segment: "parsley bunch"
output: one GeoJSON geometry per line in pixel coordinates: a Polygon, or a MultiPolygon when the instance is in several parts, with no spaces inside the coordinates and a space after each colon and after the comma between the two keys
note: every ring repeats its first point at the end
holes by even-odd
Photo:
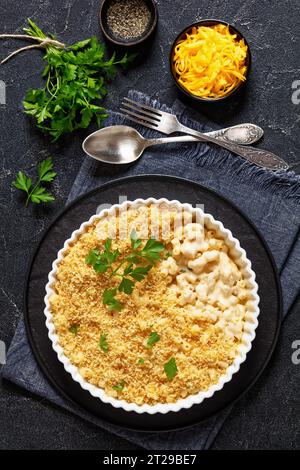
{"type": "MultiPolygon", "coordinates": [[[[99,126],[107,115],[106,110],[98,103],[107,95],[106,83],[116,75],[116,65],[125,66],[132,61],[135,55],[126,55],[120,60],[116,60],[114,53],[109,60],[105,60],[105,45],[98,42],[98,38],[94,37],[76,43],[70,46],[58,47],[50,43],[45,45],[46,53],[44,59],[48,62],[42,75],[46,82],[44,87],[37,89],[30,89],[27,93],[23,102],[25,113],[33,117],[38,128],[50,134],[55,141],[65,134],[80,128],[87,128],[94,118],[99,126]]],[[[28,19],[29,27],[24,29],[27,35],[37,38],[47,39],[55,37],[52,35],[47,37],[33,21],[28,19]]]]}
{"type": "Polygon", "coordinates": [[[103,302],[110,310],[119,311],[123,308],[123,304],[116,298],[117,292],[123,292],[128,295],[132,293],[136,282],[143,280],[151,269],[160,258],[161,254],[165,248],[162,243],[154,239],[149,239],[142,248],[142,240],[138,239],[136,232],[132,231],[131,236],[131,252],[123,257],[118,249],[114,250],[111,249],[112,239],[107,239],[104,244],[103,251],[98,248],[91,249],[86,258],[86,263],[92,266],[97,273],[104,273],[110,270],[110,276],[117,276],[122,280],[117,287],[110,289],[106,289],[103,294],[103,302]],[[114,269],[113,264],[118,260],[118,265],[114,269]]]}

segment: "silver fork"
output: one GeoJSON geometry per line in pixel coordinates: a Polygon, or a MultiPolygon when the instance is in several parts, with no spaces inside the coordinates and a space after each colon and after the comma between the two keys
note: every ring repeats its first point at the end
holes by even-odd
{"type": "MultiPolygon", "coordinates": [[[[249,145],[254,143],[261,139],[264,133],[263,129],[255,124],[247,123],[241,124],[222,129],[204,133],[205,135],[210,136],[219,140],[231,142],[242,145],[249,145]]],[[[156,109],[148,106],[143,105],[128,98],[124,98],[122,105],[126,107],[126,109],[120,108],[124,112],[128,114],[125,116],[135,122],[138,122],[133,118],[141,118],[136,113],[137,111],[142,112],[147,110],[151,111],[156,114],[158,114],[156,109]]],[[[175,132],[186,132],[186,128],[179,122],[176,116],[166,112],[159,111],[159,115],[164,116],[166,120],[170,118],[175,122],[172,122],[173,126],[170,132],[165,132],[161,129],[160,132],[167,133],[169,134],[175,132]]],[[[153,113],[153,119],[155,116],[153,113]]]]}
{"type": "MultiPolygon", "coordinates": [[[[205,134],[185,126],[180,123],[175,115],[168,113],[134,101],[128,98],[124,98],[121,110],[127,118],[136,123],[166,134],[177,132],[185,133],[197,137],[200,141],[212,143],[224,148],[236,154],[258,166],[272,170],[286,170],[290,167],[286,162],[276,155],[269,151],[249,146],[245,146],[239,145],[234,141],[228,139],[228,134],[235,132],[233,129],[241,126],[235,126],[231,128],[223,129],[214,134],[210,133],[205,134]]],[[[244,124],[243,126],[254,126],[251,124],[244,124]]]]}

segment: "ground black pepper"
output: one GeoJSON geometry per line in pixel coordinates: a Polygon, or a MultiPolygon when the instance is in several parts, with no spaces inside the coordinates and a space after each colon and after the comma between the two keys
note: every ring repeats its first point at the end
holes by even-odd
{"type": "Polygon", "coordinates": [[[151,14],[148,6],[144,0],[113,0],[108,8],[107,17],[108,26],[109,26],[114,36],[124,39],[131,39],[139,37],[145,32],[149,24],[151,18],[151,14]]]}

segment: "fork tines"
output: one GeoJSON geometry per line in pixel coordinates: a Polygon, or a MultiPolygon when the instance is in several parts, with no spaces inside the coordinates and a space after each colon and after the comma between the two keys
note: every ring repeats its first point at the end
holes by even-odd
{"type": "Polygon", "coordinates": [[[128,98],[124,98],[124,100],[122,103],[123,108],[119,109],[124,113],[125,117],[136,123],[155,129],[157,128],[162,116],[159,110],[154,109],[149,106],[136,102],[128,98]]]}
{"type": "Polygon", "coordinates": [[[124,97],[124,98],[123,104],[127,104],[125,105],[135,108],[143,109],[149,111],[151,115],[152,114],[157,115],[157,117],[161,117],[162,116],[162,112],[161,111],[157,109],[144,104],[139,102],[137,102],[126,97],[124,97]]]}

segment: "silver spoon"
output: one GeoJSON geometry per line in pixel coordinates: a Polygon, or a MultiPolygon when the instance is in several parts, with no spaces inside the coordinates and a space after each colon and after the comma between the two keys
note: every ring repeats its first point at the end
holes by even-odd
{"type": "Polygon", "coordinates": [[[83,142],[82,147],[86,154],[95,159],[106,163],[117,164],[127,164],[136,161],[142,154],[147,147],[154,145],[158,145],[166,143],[187,142],[199,142],[198,138],[191,136],[181,136],[152,139],[146,139],[136,130],[130,126],[120,125],[115,125],[101,129],[89,135],[83,142]]]}
{"type": "MultiPolygon", "coordinates": [[[[177,136],[164,138],[150,139],[143,138],[138,131],[131,127],[122,125],[117,125],[108,127],[98,130],[87,137],[82,144],[83,149],[90,157],[103,162],[113,164],[127,164],[136,161],[142,154],[147,147],[154,145],[159,145],[167,143],[194,142],[198,142],[205,139],[201,139],[191,136],[177,136]]],[[[258,166],[263,167],[268,166],[258,160],[253,162],[258,166]]],[[[220,142],[220,145],[225,147],[226,143],[220,142]]],[[[210,139],[211,141],[215,139],[210,139]]]]}

